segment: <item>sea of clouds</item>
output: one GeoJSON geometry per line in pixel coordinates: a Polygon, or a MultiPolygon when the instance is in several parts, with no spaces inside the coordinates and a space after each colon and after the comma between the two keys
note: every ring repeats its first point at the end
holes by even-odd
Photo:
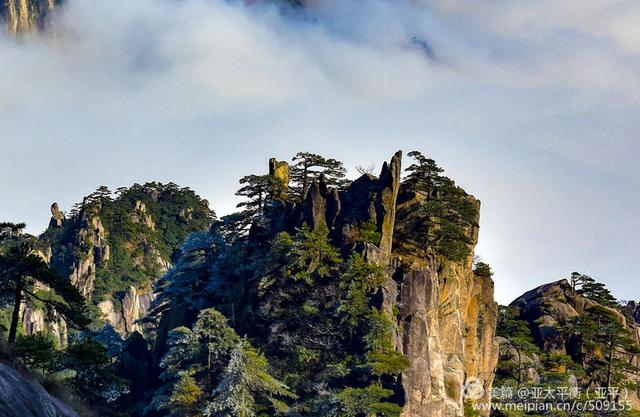
{"type": "Polygon", "coordinates": [[[305,10],[255,2],[211,0],[69,0],[51,17],[46,33],[18,38],[0,34],[0,220],[26,220],[35,234],[46,226],[48,205],[57,200],[65,209],[101,184],[115,187],[150,180],[173,181],[199,191],[221,215],[232,210],[239,176],[265,170],[268,157],[289,158],[298,150],[310,150],[344,160],[350,168],[388,159],[396,149],[418,149],[440,161],[452,177],[483,201],[480,253],[496,270],[498,298],[505,303],[537,283],[558,279],[576,269],[610,283],[619,297],[640,296],[640,282],[632,282],[638,252],[640,181],[637,165],[640,154],[640,6],[636,1],[612,0],[523,2],[511,0],[314,0],[305,10]]]}

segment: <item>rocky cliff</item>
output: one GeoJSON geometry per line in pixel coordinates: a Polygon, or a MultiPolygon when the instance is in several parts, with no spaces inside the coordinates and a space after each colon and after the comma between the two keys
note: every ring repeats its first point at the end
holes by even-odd
{"type": "MultiPolygon", "coordinates": [[[[593,390],[597,387],[630,387],[639,384],[640,359],[637,354],[640,349],[640,327],[634,319],[637,306],[633,301],[624,307],[609,296],[604,286],[596,283],[597,292],[585,291],[563,279],[533,289],[514,300],[508,308],[502,308],[499,330],[502,336],[496,339],[500,346],[500,366],[497,371],[503,383],[510,378],[518,379],[519,384],[553,384],[593,390]]],[[[628,390],[621,399],[630,402],[634,409],[640,408],[640,403],[635,390],[628,390]]]]}
{"type": "Polygon", "coordinates": [[[56,6],[59,2],[58,0],[2,0],[0,3],[0,15],[5,20],[8,30],[12,33],[16,34],[28,32],[43,27],[46,16],[53,11],[56,6]]]}
{"type": "MultiPolygon", "coordinates": [[[[152,289],[154,283],[171,265],[174,252],[190,232],[207,229],[213,217],[207,202],[188,189],[169,184],[150,183],[119,189],[115,197],[104,187],[89,196],[67,217],[54,202],[51,208],[52,216],[48,230],[39,238],[40,252],[57,270],[68,276],[85,297],[93,302],[102,312],[103,319],[109,322],[123,335],[145,330],[135,322],[145,315],[153,299],[152,289]]],[[[45,329],[43,313],[28,307],[24,316],[25,328],[35,331],[45,329]]]]}
{"type": "MultiPolygon", "coordinates": [[[[433,254],[428,248],[400,240],[407,230],[426,226],[416,221],[415,216],[425,202],[418,197],[401,189],[401,153],[397,153],[389,163],[385,163],[378,178],[366,174],[358,179],[343,193],[328,188],[321,182],[312,186],[304,203],[305,220],[310,226],[330,225],[343,246],[362,253],[369,261],[385,266],[388,271],[388,279],[383,291],[385,309],[391,313],[395,308],[399,313],[395,331],[397,349],[409,357],[410,365],[403,378],[405,401],[403,416],[411,417],[463,416],[463,388],[467,378],[479,378],[487,389],[491,386],[498,357],[498,349],[494,339],[498,308],[493,298],[493,283],[491,278],[473,275],[473,250],[463,261],[455,262],[433,254]],[[357,233],[358,225],[367,222],[376,224],[380,237],[378,244],[366,242],[357,233]]],[[[476,246],[478,229],[467,231],[472,238],[471,247],[476,246]]]]}
{"type": "MultiPolygon", "coordinates": [[[[405,386],[408,395],[405,416],[445,416],[462,415],[463,405],[462,391],[466,380],[477,377],[485,388],[490,388],[493,380],[493,374],[498,358],[498,349],[494,340],[497,317],[497,306],[493,298],[493,282],[490,277],[475,275],[473,269],[473,251],[462,261],[451,261],[435,255],[425,248],[403,242],[397,246],[394,254],[400,263],[394,272],[394,279],[400,288],[397,304],[400,308],[402,323],[400,335],[404,352],[412,359],[405,386]]],[[[422,227],[414,217],[424,203],[417,195],[403,196],[400,202],[396,231],[401,236],[409,229],[422,227]]],[[[477,241],[477,227],[467,231],[471,237],[470,245],[474,247],[477,241]]],[[[490,400],[486,396],[482,401],[490,400]]]]}
{"type": "Polygon", "coordinates": [[[626,329],[637,335],[640,327],[632,318],[624,314],[620,306],[603,305],[592,299],[586,297],[573,290],[567,279],[558,281],[543,285],[527,292],[512,302],[510,306],[516,309],[519,313],[519,317],[528,323],[535,339],[542,351],[547,352],[566,354],[574,353],[569,341],[561,332],[562,328],[570,323],[572,319],[586,315],[593,307],[598,307],[611,313],[620,323],[626,329]]]}
{"type": "MultiPolygon", "coordinates": [[[[490,277],[474,274],[473,249],[478,239],[477,216],[473,222],[476,226],[466,229],[468,251],[462,259],[452,260],[434,252],[433,248],[413,241],[408,235],[428,234],[427,226],[417,215],[427,203],[426,199],[405,188],[402,182],[402,154],[398,151],[390,161],[384,163],[379,176],[366,174],[351,183],[348,188],[340,190],[327,186],[322,176],[311,184],[302,202],[279,201],[267,215],[266,223],[253,224],[249,236],[259,247],[282,231],[294,231],[306,228],[317,231],[327,230],[346,260],[356,254],[385,271],[385,280],[373,302],[392,319],[393,346],[408,359],[409,366],[401,376],[402,417],[443,417],[464,415],[463,389],[467,378],[478,378],[485,388],[490,388],[498,358],[498,347],[494,340],[498,308],[493,298],[493,283],[490,277]]],[[[249,277],[244,289],[235,290],[236,294],[248,294],[244,300],[229,302],[213,301],[213,305],[235,318],[242,311],[267,309],[260,299],[261,290],[250,288],[257,282],[249,277]]],[[[159,326],[156,361],[161,357],[168,330],[180,325],[189,325],[196,314],[182,303],[165,311],[159,326]]],[[[269,172],[288,186],[289,169],[286,163],[271,159],[269,172]]],[[[257,331],[240,318],[239,332],[248,332],[250,336],[257,331]]],[[[467,194],[464,198],[479,209],[479,202],[467,194]]],[[[224,281],[213,268],[211,281],[224,281]]],[[[271,332],[277,332],[279,324],[267,323],[271,332]]],[[[278,333],[271,333],[270,339],[281,337],[278,333]]],[[[236,285],[241,278],[232,278],[236,285]]],[[[220,298],[214,291],[213,300],[220,298]]],[[[490,401],[486,396],[479,401],[490,401]]]]}

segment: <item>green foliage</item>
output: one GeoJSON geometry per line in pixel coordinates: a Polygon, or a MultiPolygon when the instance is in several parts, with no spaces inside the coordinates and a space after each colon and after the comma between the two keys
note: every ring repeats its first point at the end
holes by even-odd
{"type": "Polygon", "coordinates": [[[160,294],[152,303],[152,310],[149,315],[154,318],[158,318],[163,312],[180,305],[185,305],[194,310],[198,310],[206,305],[206,298],[210,296],[208,287],[202,278],[208,276],[215,264],[215,260],[224,245],[221,237],[216,232],[194,232],[186,240],[180,248],[180,255],[172,268],[159,278],[155,285],[155,292],[160,294]]]}
{"type": "Polygon", "coordinates": [[[15,238],[19,237],[22,233],[23,229],[27,228],[25,223],[0,222],[0,243],[15,238]]]}
{"type": "Polygon", "coordinates": [[[384,375],[397,375],[403,372],[410,364],[408,358],[404,355],[394,350],[395,351],[375,352],[368,355],[369,361],[366,365],[371,368],[371,371],[374,376],[380,377],[384,375]]]}
{"type": "Polygon", "coordinates": [[[249,175],[242,178],[239,181],[242,186],[236,193],[237,196],[244,197],[244,201],[238,203],[237,207],[243,209],[233,217],[226,219],[234,221],[234,227],[238,233],[248,231],[251,224],[262,220],[267,206],[275,200],[285,195],[285,186],[281,180],[272,175],[249,175]]]}
{"type": "Polygon", "coordinates": [[[15,357],[20,358],[27,367],[34,370],[39,370],[45,376],[53,370],[59,359],[59,354],[56,348],[56,343],[51,335],[43,333],[38,333],[34,335],[19,336],[12,348],[12,353],[15,357]]]}
{"type": "Polygon", "coordinates": [[[488,264],[484,262],[477,262],[474,266],[474,274],[478,276],[485,277],[491,277],[493,274],[492,270],[489,264],[488,264]]]}
{"type": "Polygon", "coordinates": [[[268,252],[252,265],[251,270],[256,271],[259,304],[255,308],[257,318],[247,330],[263,348],[277,374],[300,396],[299,405],[313,416],[338,415],[346,408],[337,393],[344,391],[344,399],[350,401],[383,389],[384,394],[366,406],[371,410],[394,410],[399,406],[393,401],[387,401],[387,391],[393,392],[399,375],[408,365],[408,359],[394,349],[392,319],[374,306],[372,300],[387,278],[383,268],[366,262],[361,255],[353,255],[347,262],[343,262],[337,249],[328,238],[328,229],[312,230],[303,228],[292,238],[287,232],[275,235],[268,252]],[[322,390],[324,396],[319,396],[318,390],[322,390]]]}
{"type": "Polygon", "coordinates": [[[464,261],[471,253],[471,244],[470,229],[477,226],[478,208],[474,201],[450,179],[441,174],[445,171],[436,164],[434,160],[423,156],[420,152],[414,151],[409,153],[410,157],[414,158],[415,162],[406,169],[408,174],[403,183],[407,189],[422,196],[425,200],[420,209],[419,215],[422,220],[421,224],[426,224],[427,230],[415,230],[411,238],[421,245],[431,249],[437,254],[453,261],[464,261]]]}
{"type": "Polygon", "coordinates": [[[378,229],[377,225],[372,221],[369,221],[360,223],[359,228],[360,234],[363,241],[366,242],[371,243],[375,245],[380,245],[382,234],[378,229]]]}
{"type": "Polygon", "coordinates": [[[533,354],[537,355],[541,353],[534,339],[527,322],[519,318],[519,312],[517,308],[500,306],[496,334],[506,339],[499,347],[500,355],[504,357],[510,354],[510,352],[515,352],[515,359],[511,360],[500,360],[496,374],[499,379],[504,379],[513,378],[519,386],[523,381],[525,368],[531,365],[523,363],[523,356],[533,354]]]}
{"type": "Polygon", "coordinates": [[[383,269],[379,266],[368,263],[359,255],[354,255],[349,261],[345,272],[340,277],[340,287],[344,295],[342,299],[338,310],[351,333],[373,315],[370,305],[370,297],[384,282],[385,278],[383,269]]]}
{"type": "Polygon", "coordinates": [[[193,330],[184,327],[173,330],[170,337],[169,350],[162,360],[161,365],[164,371],[161,378],[167,383],[156,395],[151,406],[158,410],[165,410],[172,416],[249,417],[256,416],[259,410],[269,409],[276,413],[282,413],[287,411],[286,399],[295,397],[285,385],[271,375],[268,370],[269,365],[265,357],[251,346],[247,340],[241,339],[233,329],[228,326],[226,319],[222,314],[214,309],[206,309],[201,312],[193,330]]]}
{"type": "MultiPolygon", "coordinates": [[[[613,307],[617,305],[617,301],[603,283],[596,282],[594,279],[588,276],[579,274],[577,279],[579,280],[580,287],[577,291],[578,294],[597,302],[598,303],[605,306],[613,307]]],[[[572,274],[572,282],[576,277],[572,274]]]]}
{"type": "Polygon", "coordinates": [[[608,387],[615,385],[623,386],[628,383],[629,375],[637,374],[640,370],[630,362],[619,357],[617,351],[622,350],[634,353],[639,351],[632,331],[623,324],[619,316],[610,308],[599,306],[593,306],[587,310],[587,314],[574,317],[563,330],[567,337],[577,337],[579,341],[579,351],[578,359],[585,368],[586,373],[593,382],[608,387]]]}
{"type": "Polygon", "coordinates": [[[299,201],[305,198],[306,193],[313,182],[319,180],[322,175],[326,184],[340,189],[345,188],[349,183],[345,178],[346,174],[346,170],[341,162],[334,159],[328,159],[322,156],[316,154],[305,152],[299,152],[292,159],[293,163],[291,167],[291,194],[299,201]]]}
{"type": "Polygon", "coordinates": [[[474,403],[473,402],[469,400],[465,400],[464,403],[464,416],[467,417],[481,417],[480,412],[474,407],[474,403]]]}
{"type": "Polygon", "coordinates": [[[111,364],[107,348],[100,343],[90,339],[85,339],[68,347],[62,359],[63,368],[73,372],[70,382],[77,396],[90,404],[101,405],[115,400],[127,391],[125,385],[117,376],[111,364]]]}
{"type": "Polygon", "coordinates": [[[338,250],[330,243],[327,229],[314,231],[303,227],[293,238],[288,233],[280,233],[273,240],[269,251],[261,260],[254,265],[256,278],[258,283],[258,296],[262,301],[256,308],[257,319],[256,326],[248,329],[265,342],[265,350],[276,367],[280,368],[280,360],[282,360],[282,368],[287,370],[287,382],[296,388],[305,381],[312,380],[314,374],[321,372],[326,363],[330,363],[336,360],[336,354],[340,352],[338,335],[339,330],[335,325],[335,312],[338,301],[336,278],[342,261],[338,250]],[[279,334],[287,334],[287,339],[280,338],[279,334]],[[277,334],[271,333],[273,329],[280,329],[277,334]],[[272,344],[266,341],[273,337],[272,344]]]}
{"type": "Polygon", "coordinates": [[[344,405],[345,411],[339,415],[342,417],[398,417],[403,409],[399,405],[384,401],[393,394],[393,391],[386,389],[374,384],[363,388],[346,388],[339,393],[338,397],[344,405]]]}
{"type": "Polygon", "coordinates": [[[0,287],[12,300],[13,308],[8,337],[10,343],[14,343],[17,333],[20,307],[23,301],[32,302],[37,302],[51,314],[55,312],[65,318],[70,325],[79,328],[86,326],[89,322],[87,306],[83,297],[67,278],[63,277],[53,269],[39,256],[34,251],[34,245],[32,240],[27,237],[17,239],[0,252],[0,287]],[[50,288],[46,291],[40,291],[41,286],[50,288]]]}
{"type": "Polygon", "coordinates": [[[77,242],[77,234],[81,227],[85,227],[89,219],[98,216],[105,229],[106,237],[110,250],[109,261],[97,263],[94,299],[99,300],[127,290],[132,285],[138,288],[150,288],[151,282],[161,274],[163,263],[172,261],[175,252],[190,233],[208,229],[215,215],[209,208],[207,203],[188,188],[181,188],[172,183],[166,184],[151,182],[143,185],[135,184],[129,188],[120,188],[114,193],[104,186],[100,187],[73,210],[61,228],[49,228],[41,238],[43,244],[51,245],[54,255],[52,265],[64,275],[68,275],[72,265],[87,248],[81,248],[77,242]]]}
{"type": "Polygon", "coordinates": [[[337,266],[341,261],[340,252],[330,242],[328,238],[328,229],[325,227],[314,231],[308,228],[301,229],[292,244],[289,256],[292,258],[292,276],[297,280],[304,280],[311,284],[314,280],[329,277],[335,272],[337,266]]]}
{"type": "Polygon", "coordinates": [[[543,356],[542,361],[543,368],[548,372],[559,373],[564,373],[565,377],[568,370],[573,374],[579,377],[585,375],[584,369],[581,365],[577,364],[570,355],[555,353],[551,353],[543,356]]]}

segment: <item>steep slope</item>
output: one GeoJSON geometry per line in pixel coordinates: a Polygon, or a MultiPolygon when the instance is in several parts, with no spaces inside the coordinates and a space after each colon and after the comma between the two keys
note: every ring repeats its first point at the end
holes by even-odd
{"type": "MultiPolygon", "coordinates": [[[[475,273],[473,266],[473,249],[461,260],[452,260],[440,255],[436,255],[428,248],[411,242],[405,236],[420,229],[427,235],[426,224],[421,224],[416,215],[425,202],[418,196],[407,192],[400,201],[396,233],[398,237],[394,256],[402,262],[394,271],[393,276],[398,285],[397,304],[400,308],[402,323],[400,335],[404,352],[412,359],[405,386],[408,396],[405,416],[460,415],[463,408],[462,393],[465,381],[470,378],[478,378],[487,390],[491,385],[497,358],[497,346],[494,341],[498,307],[493,298],[494,284],[490,277],[475,273]]],[[[469,231],[471,249],[476,246],[478,231],[475,227],[469,231]]],[[[471,201],[479,207],[479,202],[469,195],[471,201]]],[[[481,401],[488,402],[490,398],[484,397],[481,401]]]]}
{"type": "MultiPolygon", "coordinates": [[[[148,183],[118,190],[115,197],[104,187],[84,199],[66,219],[54,202],[51,210],[52,216],[49,228],[39,239],[42,254],[51,265],[70,278],[83,295],[97,305],[104,319],[112,323],[121,334],[129,334],[142,329],[134,322],[144,316],[153,298],[152,290],[154,282],[172,265],[174,253],[181,243],[191,232],[207,229],[214,217],[206,202],[189,189],[170,184],[148,183]]],[[[32,331],[44,329],[43,314],[30,309],[23,319],[32,331]]]]}
{"type": "Polygon", "coordinates": [[[640,405],[635,387],[640,381],[639,371],[640,367],[640,328],[631,315],[636,312],[634,303],[630,303],[627,307],[617,304],[600,284],[596,284],[597,292],[586,291],[564,279],[532,289],[515,300],[509,306],[501,308],[498,342],[500,346],[500,363],[498,369],[498,376],[501,385],[508,385],[513,382],[525,386],[570,386],[585,391],[594,390],[598,387],[612,387],[620,389],[622,402],[637,410],[640,405]]]}
{"type": "MultiPolygon", "coordinates": [[[[327,390],[321,374],[332,372],[315,355],[332,361],[341,353],[361,355],[356,340],[346,345],[340,342],[342,335],[327,337],[341,324],[334,319],[351,306],[343,303],[333,310],[334,300],[345,297],[344,289],[352,286],[350,269],[337,275],[338,282],[331,279],[334,255],[329,255],[326,271],[316,278],[309,277],[317,265],[300,274],[313,285],[299,281],[281,282],[279,262],[286,266],[306,239],[312,239],[314,247],[330,252],[333,244],[347,265],[353,266],[361,256],[375,271],[382,271],[382,279],[370,303],[388,324],[392,349],[408,359],[400,379],[386,377],[378,382],[395,394],[389,401],[400,406],[402,417],[462,416],[464,412],[463,391],[465,380],[476,377],[486,389],[491,386],[497,359],[497,346],[494,339],[498,308],[493,299],[493,282],[488,274],[474,273],[473,250],[477,240],[479,202],[464,193],[464,200],[476,208],[472,226],[464,229],[462,256],[450,256],[446,249],[436,250],[433,244],[414,237],[432,235],[439,226],[426,223],[421,214],[431,201],[412,191],[401,179],[401,153],[397,152],[390,162],[385,162],[378,177],[366,173],[343,190],[328,187],[322,177],[311,185],[302,202],[291,202],[279,197],[252,226],[244,243],[224,248],[214,233],[186,254],[160,288],[162,294],[156,305],[156,316],[159,321],[155,357],[156,364],[165,353],[169,330],[179,326],[192,324],[200,307],[213,306],[225,313],[239,334],[247,334],[256,345],[263,350],[281,377],[290,379],[299,390],[301,415],[312,415],[301,399],[327,390]],[[306,380],[292,376],[295,366],[299,373],[311,372],[306,380]],[[323,238],[327,233],[331,243],[324,243],[323,238]],[[293,359],[288,354],[294,348],[293,359]],[[293,252],[287,252],[293,243],[293,252]]],[[[270,174],[288,186],[289,170],[286,163],[270,160],[270,174]]],[[[331,401],[311,398],[307,404],[331,401]]]]}
{"type": "Polygon", "coordinates": [[[0,416],[5,417],[78,417],[77,413],[71,408],[46,392],[44,388],[36,382],[24,376],[13,368],[0,362],[0,416]]]}

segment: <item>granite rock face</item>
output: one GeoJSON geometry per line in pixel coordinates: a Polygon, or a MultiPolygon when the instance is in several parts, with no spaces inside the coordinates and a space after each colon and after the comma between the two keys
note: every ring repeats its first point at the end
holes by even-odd
{"type": "Polygon", "coordinates": [[[97,269],[108,262],[110,255],[110,248],[108,244],[106,231],[98,214],[94,212],[82,210],[79,217],[80,225],[76,235],[76,241],[74,246],[80,249],[80,255],[75,257],[70,276],[72,282],[86,298],[90,298],[93,293],[97,269]]]}
{"type": "Polygon", "coordinates": [[[33,31],[42,27],[47,15],[54,10],[59,1],[57,0],[0,0],[0,15],[4,20],[8,30],[12,33],[17,34],[33,31]]]}
{"type": "MultiPolygon", "coordinates": [[[[411,364],[402,377],[405,400],[403,417],[435,417],[462,416],[464,412],[462,393],[468,378],[479,378],[487,393],[481,401],[489,402],[488,391],[492,384],[498,357],[498,346],[495,340],[495,332],[497,321],[497,306],[493,298],[494,284],[490,277],[476,276],[473,271],[473,248],[477,241],[478,228],[467,230],[472,241],[470,254],[464,261],[454,262],[435,256],[426,248],[419,247],[401,238],[407,230],[423,227],[414,216],[426,201],[415,195],[399,197],[403,192],[400,179],[402,153],[398,152],[383,166],[379,177],[367,174],[354,181],[347,190],[339,192],[327,186],[322,178],[312,184],[301,207],[303,223],[313,229],[326,226],[346,253],[360,253],[370,262],[387,267],[387,282],[382,291],[382,307],[392,317],[399,313],[395,326],[396,348],[409,358],[411,364]],[[373,224],[380,238],[378,242],[368,242],[360,234],[362,224],[373,224]]],[[[469,197],[479,208],[479,202],[469,197]]]]}
{"type": "MultiPolygon", "coordinates": [[[[393,277],[399,289],[396,304],[400,311],[399,341],[405,354],[410,358],[411,365],[407,372],[408,378],[403,379],[407,396],[403,417],[424,416],[462,416],[464,411],[463,396],[465,382],[471,379],[477,379],[485,389],[485,395],[479,402],[489,402],[489,389],[492,385],[498,358],[498,346],[495,339],[498,309],[493,297],[494,285],[491,278],[475,275],[473,269],[473,250],[464,261],[456,262],[433,255],[427,249],[408,243],[404,240],[394,247],[393,256],[397,263],[393,277]]],[[[396,234],[403,237],[407,231],[422,227],[415,216],[424,201],[419,195],[404,195],[398,205],[398,215],[396,221],[396,234]]],[[[478,229],[468,230],[472,248],[477,242],[478,229]]]]}
{"type": "MultiPolygon", "coordinates": [[[[538,346],[543,353],[569,355],[578,363],[583,359],[583,354],[572,338],[562,334],[561,329],[573,319],[588,314],[588,310],[593,307],[608,310],[628,331],[635,345],[640,347],[640,326],[635,320],[637,309],[635,302],[630,302],[625,310],[629,317],[618,309],[602,305],[595,301],[587,298],[574,291],[568,281],[564,279],[543,285],[527,292],[511,303],[510,307],[515,308],[519,315],[519,319],[526,321],[538,346]]],[[[537,357],[523,355],[522,359],[526,365],[530,362],[532,366],[525,369],[527,379],[531,382],[539,381],[539,377],[533,369],[542,367],[537,357]]],[[[640,360],[634,352],[629,353],[620,348],[617,352],[617,357],[635,366],[640,366],[640,360]]],[[[640,409],[640,400],[637,393],[633,392],[627,399],[631,402],[634,409],[640,409]]],[[[501,360],[509,360],[515,353],[507,351],[501,353],[501,360]]],[[[628,374],[628,378],[636,383],[640,382],[637,374],[628,374]]],[[[577,384],[580,382],[573,373],[569,378],[577,384]]],[[[509,346],[500,339],[501,346],[509,346]]],[[[593,359],[587,356],[586,361],[593,359]]]]}
{"type": "MultiPolygon", "coordinates": [[[[106,318],[123,337],[137,331],[144,333],[148,329],[135,323],[145,315],[153,299],[152,290],[154,282],[171,267],[172,253],[191,232],[208,228],[213,215],[206,202],[188,188],[181,188],[174,184],[148,183],[143,185],[135,184],[131,188],[121,187],[114,193],[103,187],[88,196],[66,216],[54,202],[51,207],[51,218],[49,227],[38,239],[37,253],[63,276],[67,276],[87,300],[94,302],[106,318]]],[[[66,331],[60,328],[61,324],[45,320],[45,315],[33,308],[27,308],[23,317],[24,327],[31,333],[44,330],[53,330],[64,344],[66,340],[66,331]]]]}
{"type": "Polygon", "coordinates": [[[104,300],[98,303],[98,307],[102,312],[103,315],[114,328],[119,333],[123,336],[129,335],[135,332],[145,333],[145,327],[136,322],[145,317],[150,308],[151,304],[155,297],[155,294],[151,292],[143,292],[131,286],[119,301],[119,303],[115,303],[111,300],[104,300]]]}
{"type": "Polygon", "coordinates": [[[285,187],[289,187],[290,177],[290,167],[288,163],[283,161],[279,161],[275,158],[271,158],[269,161],[269,174],[275,177],[281,181],[285,187]]]}
{"type": "Polygon", "coordinates": [[[47,393],[43,387],[36,382],[23,375],[15,369],[7,365],[0,363],[0,416],[5,417],[78,417],[78,415],[73,409],[56,398],[47,393]]]}
{"type": "MultiPolygon", "coordinates": [[[[543,351],[550,353],[557,353],[564,354],[568,353],[563,339],[559,336],[558,327],[568,323],[573,318],[585,314],[586,310],[599,304],[587,298],[574,294],[568,281],[563,279],[559,281],[543,285],[527,292],[512,302],[510,306],[518,309],[521,317],[530,324],[535,338],[543,351]]],[[[616,310],[612,309],[622,322],[626,324],[626,318],[616,310]]]]}

